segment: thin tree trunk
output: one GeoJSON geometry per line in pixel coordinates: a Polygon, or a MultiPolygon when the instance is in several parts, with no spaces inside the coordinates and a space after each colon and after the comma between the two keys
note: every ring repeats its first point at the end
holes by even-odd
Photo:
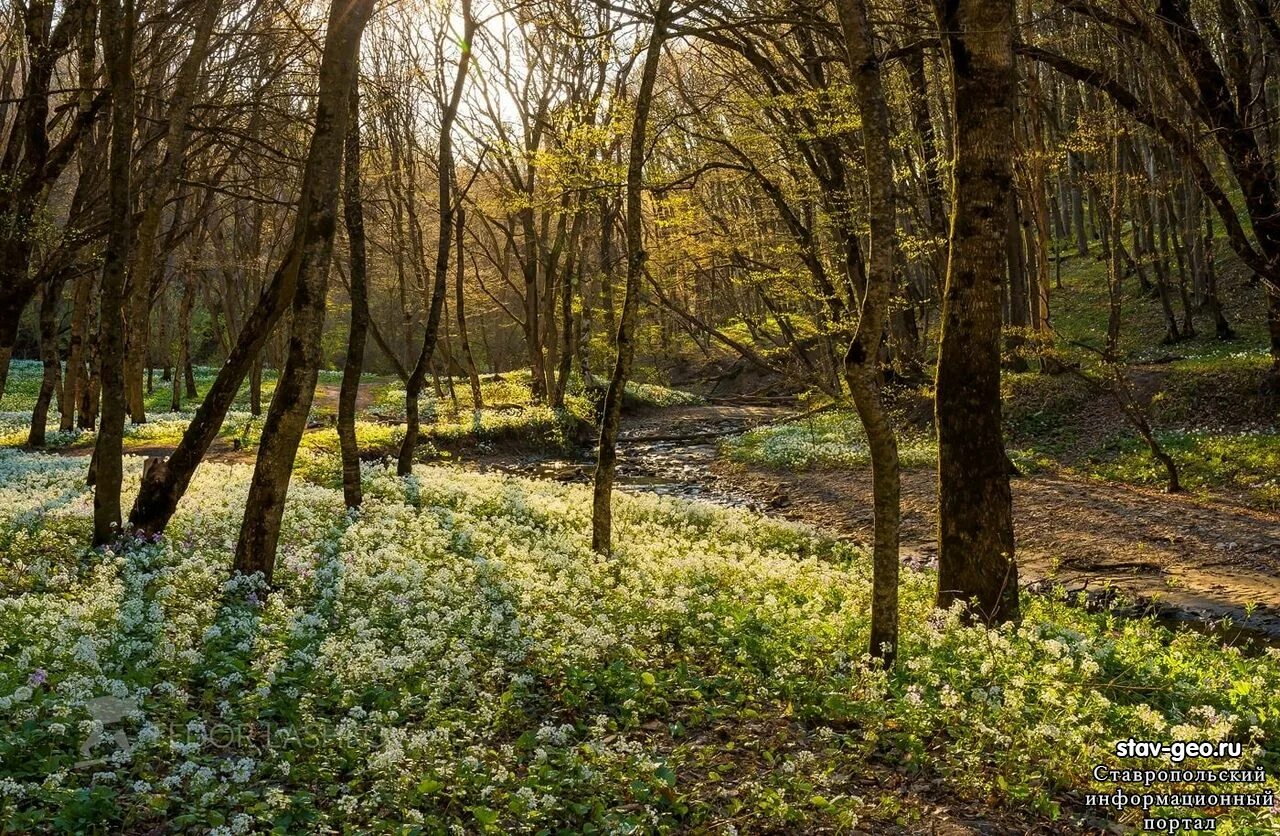
{"type": "Polygon", "coordinates": [[[59,427],[60,431],[69,432],[74,428],[76,412],[82,401],[82,392],[87,383],[84,355],[85,336],[87,332],[92,293],[96,278],[93,272],[85,272],[75,280],[75,284],[69,342],[59,427]]]}
{"type": "Polygon", "coordinates": [[[419,397],[434,354],[439,334],[442,310],[447,290],[447,274],[449,269],[455,209],[451,192],[453,169],[453,145],[452,128],[456,118],[471,58],[470,44],[476,28],[471,13],[470,0],[463,0],[462,7],[464,26],[461,51],[449,100],[445,105],[441,122],[438,173],[438,198],[439,222],[434,281],[423,344],[417,362],[406,383],[406,432],[398,454],[397,473],[402,476],[410,475],[419,437],[419,397]]]}
{"type": "Polygon", "coordinates": [[[626,239],[628,255],[625,295],[616,338],[617,356],[613,373],[604,399],[597,464],[593,483],[592,548],[599,554],[607,556],[612,554],[612,491],[616,468],[616,441],[620,427],[622,401],[634,358],[634,331],[639,305],[640,286],[647,258],[643,237],[643,172],[649,114],[651,109],[659,61],[671,7],[671,0],[661,0],[654,14],[653,30],[646,50],[645,63],[635,101],[626,182],[626,239]]]}
{"type": "Polygon", "coordinates": [[[455,225],[456,274],[455,283],[455,312],[459,334],[460,347],[471,390],[473,410],[478,412],[483,406],[483,401],[479,377],[467,331],[464,287],[465,265],[463,241],[465,229],[465,216],[463,208],[459,205],[455,225]]]}
{"type": "Polygon", "coordinates": [[[991,624],[1017,618],[1019,607],[1008,461],[1002,439],[1000,377],[1000,286],[1007,267],[1005,248],[1007,208],[1011,187],[1015,95],[1012,43],[1012,0],[953,0],[938,9],[953,82],[955,123],[952,224],[936,384],[936,417],[939,445],[939,571],[937,605],[946,608],[956,601],[965,602],[970,617],[991,624]]]}
{"type": "Polygon", "coordinates": [[[126,342],[126,391],[131,420],[135,423],[146,422],[142,383],[143,365],[148,362],[150,308],[155,285],[154,276],[159,227],[163,210],[177,180],[186,154],[188,115],[195,100],[200,69],[209,51],[210,42],[222,0],[205,0],[195,30],[191,48],[182,63],[175,79],[165,132],[166,151],[152,180],[150,193],[138,223],[136,248],[133,254],[128,303],[128,332],[126,342]]]}
{"type": "Polygon", "coordinates": [[[183,380],[184,375],[180,370],[189,369],[190,341],[189,337],[191,316],[194,298],[194,291],[191,278],[186,278],[183,283],[182,293],[179,305],[178,330],[177,340],[178,346],[177,356],[171,380],[171,412],[180,412],[182,408],[183,380]]]}
{"type": "Polygon", "coordinates": [[[837,5],[862,122],[862,134],[868,190],[870,245],[866,283],[857,328],[845,357],[845,374],[856,409],[867,436],[872,468],[873,492],[873,579],[869,653],[892,666],[898,650],[898,598],[900,499],[899,459],[895,435],[880,394],[878,359],[894,281],[896,218],[888,110],[868,12],[864,0],[838,0],[837,5]]]}
{"type": "Polygon", "coordinates": [[[345,154],[344,217],[349,242],[351,319],[347,351],[339,395],[337,425],[342,463],[344,501],[348,508],[359,508],[362,503],[361,475],[355,426],[356,408],[365,351],[369,316],[366,285],[366,247],[361,188],[360,103],[357,74],[350,98],[345,154]]]}
{"type": "Polygon", "coordinates": [[[45,443],[49,409],[58,386],[61,368],[58,346],[58,305],[64,281],[62,277],[56,277],[43,285],[40,292],[39,325],[39,347],[43,368],[42,382],[33,411],[28,443],[32,447],[42,447],[45,443]]]}

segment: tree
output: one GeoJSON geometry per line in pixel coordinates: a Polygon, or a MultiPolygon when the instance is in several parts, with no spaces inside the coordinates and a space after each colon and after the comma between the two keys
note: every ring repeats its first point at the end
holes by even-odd
{"type": "Polygon", "coordinates": [[[93,457],[95,487],[94,498],[94,545],[106,545],[118,536],[121,519],[121,500],[123,429],[125,414],[124,370],[124,292],[133,234],[131,177],[135,107],[134,94],[133,53],[137,22],[134,0],[102,0],[101,25],[107,74],[112,96],[111,131],[108,171],[109,226],[103,267],[98,339],[102,386],[101,416],[93,457]]]}
{"type": "Polygon", "coordinates": [[[1009,469],[1002,436],[1000,378],[1001,288],[1007,269],[1006,234],[1007,212],[1012,190],[1015,84],[1013,68],[1012,0],[948,0],[939,7],[939,23],[948,60],[954,103],[954,172],[947,275],[943,300],[935,404],[939,451],[939,570],[937,604],[942,608],[963,600],[971,617],[991,625],[1018,617],[1019,608],[1009,469]]]}
{"type": "Polygon", "coordinates": [[[265,582],[271,583],[284,506],[296,454],[313,399],[320,362],[320,337],[324,322],[327,285],[336,221],[338,188],[349,112],[349,98],[356,81],[361,36],[373,9],[373,0],[332,0],[319,74],[315,127],[304,173],[303,189],[294,234],[294,243],[284,268],[293,274],[292,315],[287,354],[264,425],[235,555],[235,569],[244,574],[262,573],[265,582]]]}
{"type": "MultiPolygon", "coordinates": [[[[129,518],[131,526],[145,533],[163,531],[219,429],[241,386],[271,333],[306,280],[311,282],[310,291],[317,290],[318,270],[327,271],[336,224],[336,199],[346,125],[350,87],[358,45],[342,41],[359,38],[369,14],[368,0],[333,0],[319,71],[320,87],[311,137],[302,172],[298,209],[285,250],[271,279],[247,315],[210,388],[170,458],[146,472],[129,518]]],[[[307,305],[314,306],[317,300],[309,298],[307,305]]],[[[311,393],[306,394],[309,409],[311,393]]]]}
{"type": "Polygon", "coordinates": [[[344,217],[349,245],[351,318],[347,349],[339,395],[337,427],[342,463],[344,502],[348,508],[358,508],[362,503],[362,491],[355,421],[357,399],[365,352],[369,318],[367,291],[367,265],[365,229],[361,183],[361,148],[359,73],[357,61],[356,79],[352,85],[345,150],[344,173],[344,217]]]}
{"type": "Polygon", "coordinates": [[[874,516],[873,551],[873,579],[870,654],[891,665],[896,655],[898,640],[898,595],[900,492],[899,465],[896,439],[879,392],[879,356],[894,280],[897,217],[894,190],[888,111],[866,6],[863,0],[839,0],[837,7],[848,53],[848,62],[862,119],[863,148],[869,200],[870,236],[869,261],[857,327],[845,356],[845,373],[854,403],[867,436],[872,468],[874,516]]]}
{"type": "Polygon", "coordinates": [[[453,128],[461,100],[470,62],[476,25],[469,0],[462,0],[463,30],[460,55],[449,97],[442,109],[437,173],[439,222],[433,287],[423,342],[417,360],[406,382],[406,432],[399,451],[397,471],[400,476],[410,474],[419,436],[419,398],[438,341],[444,303],[447,293],[447,283],[456,207],[451,188],[454,171],[453,128]]]}
{"type": "Polygon", "coordinates": [[[647,258],[644,242],[643,215],[643,178],[648,122],[653,100],[659,62],[671,11],[671,0],[660,0],[653,14],[653,24],[645,54],[645,61],[634,104],[626,183],[626,213],[627,273],[624,300],[616,337],[616,361],[603,404],[598,455],[593,484],[592,547],[598,554],[609,555],[612,551],[612,491],[616,468],[616,442],[620,427],[623,397],[635,355],[634,333],[638,316],[640,288],[647,258]]]}

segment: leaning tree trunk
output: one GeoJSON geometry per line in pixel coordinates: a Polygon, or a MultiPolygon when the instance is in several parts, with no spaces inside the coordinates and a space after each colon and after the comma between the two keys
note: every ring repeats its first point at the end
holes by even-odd
{"type": "Polygon", "coordinates": [[[882,401],[879,386],[879,355],[894,279],[896,217],[888,110],[885,99],[879,61],[875,54],[868,13],[864,0],[838,0],[837,7],[848,52],[849,64],[862,121],[862,135],[868,187],[870,230],[869,265],[857,328],[845,357],[845,373],[855,406],[868,439],[873,481],[873,582],[869,653],[890,666],[896,657],[898,642],[898,601],[900,494],[899,461],[895,435],[882,401]]]}
{"type": "Polygon", "coordinates": [[[955,114],[952,224],[947,277],[943,301],[935,402],[939,449],[939,573],[937,603],[941,608],[963,600],[971,617],[990,624],[1017,618],[1019,607],[1009,475],[1001,428],[1000,374],[1001,286],[1007,267],[1005,244],[1006,213],[1011,191],[1015,96],[1011,0],[950,0],[939,7],[940,26],[949,57],[955,114]]]}
{"type": "Polygon", "coordinates": [[[165,529],[205,452],[213,441],[247,374],[276,324],[304,284],[321,265],[327,270],[335,224],[334,217],[349,92],[358,42],[370,9],[371,0],[334,0],[330,12],[330,27],[320,68],[320,94],[317,105],[315,127],[303,173],[302,187],[292,240],[271,282],[242,326],[236,342],[172,455],[161,465],[144,474],[140,492],[129,517],[132,525],[143,532],[154,533],[165,529]]]}
{"type": "Polygon", "coordinates": [[[634,331],[639,305],[640,285],[647,258],[643,240],[642,193],[646,136],[660,56],[671,7],[671,0],[661,0],[654,16],[654,27],[647,47],[644,66],[635,101],[626,185],[626,205],[627,273],[624,300],[616,338],[617,355],[614,370],[604,400],[597,465],[594,475],[592,527],[592,547],[599,554],[609,556],[612,551],[612,490],[616,468],[616,442],[619,430],[624,392],[634,358],[634,331]]]}
{"type": "Polygon", "coordinates": [[[296,224],[295,242],[299,260],[287,355],[266,417],[237,545],[234,570],[247,575],[260,572],[267,583],[271,582],[287,491],[297,450],[311,406],[321,358],[321,334],[324,322],[328,275],[332,255],[338,187],[349,109],[349,97],[355,85],[361,36],[373,9],[373,0],[332,0],[320,71],[315,129],[304,174],[303,195],[296,224]]]}
{"type": "Polygon", "coordinates": [[[360,112],[360,98],[357,79],[352,88],[345,151],[344,216],[349,245],[351,318],[347,351],[339,395],[337,425],[342,463],[344,501],[348,508],[358,508],[362,503],[360,465],[355,427],[356,407],[365,351],[369,317],[366,284],[366,248],[361,187],[360,112]]]}
{"type": "Polygon", "coordinates": [[[131,172],[135,106],[133,56],[136,17],[133,0],[103,0],[101,16],[108,81],[112,94],[111,135],[108,168],[108,201],[109,221],[100,296],[99,339],[101,390],[101,415],[93,457],[94,477],[94,545],[102,546],[116,539],[121,521],[123,430],[125,416],[123,307],[126,275],[132,236],[131,172]]]}
{"type": "Polygon", "coordinates": [[[445,105],[441,122],[438,164],[438,201],[439,221],[434,281],[423,344],[416,363],[406,383],[406,432],[398,454],[397,473],[402,476],[411,474],[419,436],[419,399],[438,341],[443,305],[447,291],[447,275],[450,265],[449,255],[452,242],[455,207],[451,188],[454,169],[452,129],[459,107],[471,56],[470,47],[476,26],[470,11],[470,0],[463,0],[462,8],[464,23],[461,52],[449,101],[445,105]]]}

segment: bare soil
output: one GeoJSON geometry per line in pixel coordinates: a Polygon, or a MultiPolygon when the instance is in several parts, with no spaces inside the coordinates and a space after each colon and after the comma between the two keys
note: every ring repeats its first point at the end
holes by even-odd
{"type": "MultiPolygon", "coordinates": [[[[1233,505],[1225,500],[1176,495],[1067,475],[1041,473],[1012,480],[1019,569],[1024,582],[1059,582],[1071,590],[1099,591],[1107,588],[1203,619],[1228,617],[1255,630],[1280,639],[1280,516],[1233,505]]],[[[712,467],[717,476],[786,518],[803,521],[833,535],[869,546],[872,527],[870,469],[793,473],[743,468],[719,461],[712,467]]],[[[936,474],[931,470],[908,470],[902,480],[902,553],[904,562],[919,567],[936,564],[936,474]]]]}

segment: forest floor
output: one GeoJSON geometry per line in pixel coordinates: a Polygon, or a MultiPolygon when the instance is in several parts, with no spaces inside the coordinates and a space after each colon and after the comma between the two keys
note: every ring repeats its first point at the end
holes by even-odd
{"type": "MultiPolygon", "coordinates": [[[[1092,601],[1111,603],[1118,593],[1135,613],[1154,614],[1167,622],[1201,627],[1230,619],[1230,632],[1280,645],[1280,518],[1222,495],[1167,494],[1157,488],[1136,486],[1054,470],[1036,470],[1012,480],[1019,566],[1023,583],[1049,588],[1059,585],[1092,601]]],[[[734,463],[718,453],[718,442],[749,429],[785,421],[797,414],[794,407],[723,403],[639,410],[626,418],[620,444],[619,487],[743,507],[813,526],[821,532],[869,548],[872,528],[871,476],[868,466],[798,471],[734,463]]],[[[455,460],[464,466],[567,482],[590,480],[595,452],[584,447],[568,455],[551,454],[518,442],[461,450],[455,460]]],[[[905,467],[902,476],[902,562],[917,568],[936,566],[937,475],[932,467],[905,467]]],[[[212,461],[252,461],[256,448],[241,449],[233,439],[218,438],[206,458],[212,461]]],[[[336,412],[338,386],[321,382],[317,389],[316,406],[319,412],[336,412]]],[[[133,455],[165,456],[172,452],[173,444],[130,446],[133,455]]],[[[366,412],[374,401],[375,386],[361,386],[357,409],[366,412]]],[[[91,444],[76,444],[61,451],[69,455],[89,455],[91,444]]]]}
{"type": "MultiPolygon", "coordinates": [[[[1244,506],[1225,496],[1170,495],[1154,488],[1132,486],[1067,473],[1041,470],[1012,479],[1019,562],[1023,582],[1056,585],[1091,596],[1111,597],[1112,590],[1166,620],[1198,624],[1228,618],[1241,633],[1280,643],[1280,540],[1280,515],[1244,506]]],[[[871,475],[867,467],[802,472],[738,465],[718,456],[705,438],[783,420],[794,411],[779,407],[708,405],[653,410],[629,420],[621,454],[621,481],[635,487],[736,503],[809,525],[869,549],[872,526],[871,475]],[[692,435],[693,443],[644,443],[644,439],[672,439],[692,435]]],[[[905,468],[902,477],[902,561],[918,568],[936,565],[937,480],[933,468],[905,468]]],[[[589,477],[589,469],[552,470],[567,480],[589,477]]]]}
{"type": "MultiPolygon", "coordinates": [[[[1024,583],[1045,582],[1088,593],[1113,590],[1156,606],[1162,616],[1195,620],[1229,617],[1237,624],[1280,642],[1280,607],[1262,605],[1280,600],[1280,520],[1263,512],[1185,495],[1173,495],[1070,475],[1040,472],[1012,480],[1019,567],[1024,583]]],[[[789,473],[717,464],[714,469],[718,476],[786,518],[801,521],[869,548],[872,529],[870,470],[789,473]]],[[[902,473],[902,561],[920,567],[936,565],[937,478],[933,470],[909,469],[902,473]]]]}

